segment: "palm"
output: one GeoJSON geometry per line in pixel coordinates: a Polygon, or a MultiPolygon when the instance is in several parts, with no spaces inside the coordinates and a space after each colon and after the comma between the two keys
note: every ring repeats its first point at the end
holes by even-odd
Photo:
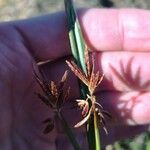
{"type": "Polygon", "coordinates": [[[42,106],[38,100],[36,95],[34,94],[36,89],[36,85],[33,77],[32,66],[32,58],[23,46],[20,50],[16,50],[16,53],[12,52],[13,49],[6,48],[4,52],[8,54],[5,57],[1,52],[0,59],[3,64],[1,67],[1,78],[5,79],[2,80],[0,88],[1,98],[1,103],[0,107],[1,113],[0,112],[1,124],[1,137],[4,141],[4,143],[9,143],[4,146],[1,144],[0,149],[7,149],[12,146],[15,149],[44,149],[48,149],[49,145],[43,138],[47,139],[47,137],[43,135],[41,130],[42,126],[41,120],[45,118],[42,116],[46,116],[42,106]],[[7,76],[3,74],[7,70],[7,76]]]}

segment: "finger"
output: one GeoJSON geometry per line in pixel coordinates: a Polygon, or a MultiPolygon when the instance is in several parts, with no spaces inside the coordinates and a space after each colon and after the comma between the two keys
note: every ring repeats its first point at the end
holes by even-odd
{"type": "MultiPolygon", "coordinates": [[[[96,98],[98,103],[100,103],[104,110],[110,113],[112,118],[108,118],[108,117],[104,115],[106,120],[106,128],[108,124],[109,125],[140,125],[149,124],[150,122],[150,115],[149,117],[150,109],[150,100],[149,102],[150,96],[150,92],[143,92],[135,91],[131,92],[124,92],[126,93],[120,92],[104,92],[98,93],[96,98]]],[[[64,110],[64,115],[68,122],[73,126],[82,120],[81,112],[77,108],[75,109],[68,109],[64,110]],[[75,118],[70,117],[70,114],[72,114],[72,116],[76,116],[75,118]]],[[[72,99],[72,101],[75,101],[75,99],[72,99]]],[[[98,108],[97,104],[96,107],[98,108]]],[[[101,124],[100,122],[99,125],[101,124]]]]}
{"type": "MultiPolygon", "coordinates": [[[[121,51],[119,50],[138,51],[149,51],[150,47],[150,23],[149,19],[150,15],[150,12],[145,10],[131,9],[90,9],[86,10],[79,11],[80,20],[85,37],[87,43],[92,50],[101,51],[114,50],[121,51]]],[[[12,25],[23,38],[28,48],[35,58],[39,60],[56,59],[64,56],[70,54],[69,45],[66,24],[65,13],[58,13],[55,14],[39,17],[33,19],[16,22],[13,22],[12,25]]]]}
{"type": "Polygon", "coordinates": [[[116,50],[121,51],[119,50],[136,51],[149,51],[150,44],[149,43],[150,35],[149,37],[150,29],[149,31],[150,21],[148,21],[148,17],[150,16],[150,11],[134,9],[109,9],[111,10],[105,9],[90,9],[87,11],[82,13],[81,18],[81,22],[86,36],[85,37],[90,45],[94,49],[98,51],[116,50]]]}
{"type": "Polygon", "coordinates": [[[150,123],[150,115],[149,117],[150,109],[150,102],[149,100],[150,96],[150,92],[146,92],[134,91],[132,92],[102,92],[97,95],[99,95],[97,98],[98,101],[104,108],[106,110],[112,114],[112,118],[114,122],[121,124],[128,124],[132,125],[141,124],[146,124],[150,123]]]}
{"type": "Polygon", "coordinates": [[[150,65],[150,53],[138,52],[139,53],[133,52],[109,52],[105,53],[97,53],[97,60],[96,58],[97,64],[97,69],[101,72],[105,74],[105,77],[100,87],[101,87],[102,90],[108,90],[127,91],[134,91],[139,90],[141,91],[150,90],[150,78],[149,73],[150,75],[150,70],[148,69],[150,65]]]}
{"type": "MultiPolygon", "coordinates": [[[[98,69],[102,75],[104,72],[104,78],[98,88],[99,91],[124,91],[122,92],[129,91],[146,91],[150,90],[150,78],[149,73],[150,75],[150,69],[148,69],[150,65],[150,53],[146,53],[126,52],[105,52],[101,53],[96,53],[96,61],[95,59],[96,64],[95,66],[97,71],[98,69]]],[[[44,69],[49,78],[49,80],[55,80],[57,83],[61,78],[61,77],[65,71],[66,70],[70,70],[69,73],[69,84],[73,89],[78,86],[78,84],[75,76],[65,62],[66,58],[50,63],[44,66],[42,66],[44,69]]],[[[77,94],[77,92],[73,92],[76,93],[73,95],[77,94]]]]}

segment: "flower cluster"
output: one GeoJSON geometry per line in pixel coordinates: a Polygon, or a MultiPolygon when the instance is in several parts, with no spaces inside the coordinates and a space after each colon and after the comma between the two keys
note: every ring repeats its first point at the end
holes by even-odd
{"type": "MultiPolygon", "coordinates": [[[[61,111],[61,109],[63,106],[65,102],[68,98],[69,93],[70,89],[68,86],[67,91],[64,86],[65,84],[66,78],[67,80],[68,71],[65,71],[65,72],[60,81],[58,85],[53,81],[49,81],[51,82],[49,84],[44,78],[40,79],[38,75],[34,72],[35,76],[35,77],[43,92],[43,94],[37,93],[38,96],[42,101],[46,105],[51,109],[57,114],[61,111]]],[[[42,122],[45,124],[46,124],[46,129],[45,127],[44,132],[45,134],[50,132],[54,127],[54,119],[50,118],[48,118],[42,122]]]]}
{"type": "Polygon", "coordinates": [[[96,101],[96,97],[94,94],[94,93],[96,89],[103,79],[104,75],[100,76],[100,74],[98,70],[95,74],[94,67],[94,59],[92,56],[92,63],[90,63],[89,54],[88,55],[88,50],[86,47],[85,54],[85,59],[86,69],[86,73],[83,72],[74,62],[75,61],[66,61],[68,65],[74,74],[78,77],[80,81],[86,85],[88,89],[88,93],[86,93],[86,99],[78,99],[76,100],[78,105],[82,111],[82,113],[83,119],[75,125],[75,127],[79,127],[81,126],[88,121],[91,115],[92,114],[96,113],[97,116],[100,121],[101,125],[102,123],[103,128],[106,132],[107,134],[107,131],[105,127],[105,123],[104,116],[105,115],[110,117],[109,113],[103,110],[103,107],[97,102],[96,101]],[[91,64],[93,65],[90,65],[91,64]]]}

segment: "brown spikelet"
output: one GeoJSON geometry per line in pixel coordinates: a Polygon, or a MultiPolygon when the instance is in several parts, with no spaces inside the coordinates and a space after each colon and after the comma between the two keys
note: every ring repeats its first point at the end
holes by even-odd
{"type": "Polygon", "coordinates": [[[88,49],[87,44],[85,47],[85,55],[84,59],[85,57],[86,67],[87,73],[87,77],[89,77],[91,72],[90,63],[88,49]]]}
{"type": "Polygon", "coordinates": [[[87,78],[86,79],[86,75],[80,70],[76,64],[72,61],[68,62],[70,61],[66,61],[66,62],[72,71],[84,84],[88,86],[89,82],[87,78]]]}
{"type": "Polygon", "coordinates": [[[68,74],[68,72],[67,69],[62,77],[61,82],[59,83],[64,83],[66,81],[68,74]]]}
{"type": "Polygon", "coordinates": [[[56,85],[53,80],[52,82],[51,80],[50,85],[50,90],[52,95],[56,97],[56,100],[58,98],[58,94],[56,85]]]}
{"type": "Polygon", "coordinates": [[[99,85],[102,81],[104,77],[104,74],[101,75],[103,76],[99,76],[98,84],[96,85],[99,85]]]}
{"type": "MultiPolygon", "coordinates": [[[[50,83],[46,82],[47,81],[42,78],[44,78],[43,75],[41,80],[37,74],[36,73],[34,69],[34,72],[35,78],[37,82],[41,88],[43,92],[43,94],[39,93],[36,93],[39,99],[46,105],[56,113],[59,113],[61,111],[61,107],[62,109],[64,103],[67,99],[69,94],[70,88],[65,89],[64,85],[67,78],[68,73],[66,70],[60,81],[57,86],[56,83],[54,81],[50,81],[50,83]]],[[[43,132],[46,134],[50,132],[54,127],[54,122],[52,120],[48,119],[43,122],[47,125],[46,126],[43,132]]]]}

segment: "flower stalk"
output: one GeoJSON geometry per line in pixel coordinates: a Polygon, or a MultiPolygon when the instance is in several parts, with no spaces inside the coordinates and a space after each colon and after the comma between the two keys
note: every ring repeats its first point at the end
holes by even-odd
{"type": "MultiPolygon", "coordinates": [[[[53,110],[55,116],[58,117],[59,121],[60,121],[63,128],[64,132],[67,136],[70,142],[75,150],[80,150],[80,147],[74,136],[72,131],[65,119],[61,111],[63,106],[68,98],[70,89],[69,86],[66,90],[65,87],[65,82],[67,78],[68,74],[68,73],[66,70],[60,81],[58,85],[53,81],[47,82],[44,78],[43,74],[41,74],[42,76],[41,78],[37,75],[35,71],[34,72],[35,78],[37,82],[41,88],[43,92],[43,94],[39,93],[37,93],[37,95],[42,102],[48,107],[52,110],[53,110]]],[[[46,134],[52,131],[54,127],[55,121],[54,119],[55,117],[51,118],[48,118],[42,122],[46,125],[46,126],[43,132],[45,134],[46,134]]]]}
{"type": "MultiPolygon", "coordinates": [[[[90,93],[89,87],[90,85],[85,83],[84,80],[86,77],[90,78],[91,77],[87,75],[90,74],[92,78],[92,74],[89,69],[88,71],[89,63],[88,65],[85,59],[86,59],[85,53],[86,47],[86,45],[80,27],[76,13],[74,9],[72,0],[64,0],[67,19],[68,25],[69,35],[70,45],[72,53],[74,60],[74,62],[68,62],[67,61],[68,65],[74,73],[82,82],[80,82],[81,96],[82,99],[81,100],[77,100],[78,104],[81,107],[84,119],[82,121],[75,125],[75,127],[78,127],[85,123],[86,123],[87,139],[88,137],[89,149],[92,150],[100,150],[100,142],[99,131],[97,123],[97,114],[96,110],[95,105],[96,104],[94,98],[93,93],[90,93]],[[77,74],[75,73],[78,69],[79,72],[77,74]],[[83,100],[87,101],[85,102],[85,104],[83,100]],[[80,78],[82,75],[82,79],[80,78]],[[87,104],[86,102],[88,102],[88,106],[87,104]],[[78,68],[79,66],[79,70],[78,68]]],[[[99,74],[98,72],[98,77],[96,82],[98,83],[99,79],[99,74]]],[[[102,123],[103,123],[103,119],[100,118],[102,123]]],[[[98,111],[102,114],[99,115],[104,115],[100,112],[102,111],[98,111]]],[[[93,90],[98,86],[96,85],[94,89],[93,90]]]]}

